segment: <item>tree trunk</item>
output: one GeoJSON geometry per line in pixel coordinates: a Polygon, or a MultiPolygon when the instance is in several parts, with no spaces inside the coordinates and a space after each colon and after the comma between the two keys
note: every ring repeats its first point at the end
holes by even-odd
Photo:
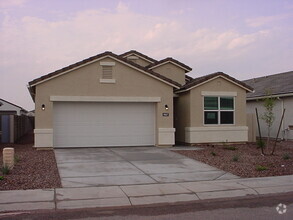
{"type": "Polygon", "coordinates": [[[281,119],[278,130],[274,145],[272,150],[271,155],[273,155],[274,154],[277,142],[280,130],[283,122],[284,116],[286,110],[284,107],[281,119]]]}
{"type": "Polygon", "coordinates": [[[271,128],[268,128],[268,132],[267,143],[267,150],[269,148],[270,140],[270,138],[271,128]]]}

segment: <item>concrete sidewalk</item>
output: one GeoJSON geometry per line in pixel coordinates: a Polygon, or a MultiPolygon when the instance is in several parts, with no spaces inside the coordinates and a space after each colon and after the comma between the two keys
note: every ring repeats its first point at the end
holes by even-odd
{"type": "Polygon", "coordinates": [[[271,177],[223,180],[216,180],[210,181],[174,183],[133,185],[97,187],[69,188],[62,188],[42,190],[28,190],[6,191],[0,191],[0,212],[39,210],[56,210],[82,208],[107,207],[117,207],[166,203],[171,203],[192,201],[210,199],[215,199],[236,197],[249,196],[258,196],[267,194],[293,192],[293,175],[288,176],[271,177]]]}

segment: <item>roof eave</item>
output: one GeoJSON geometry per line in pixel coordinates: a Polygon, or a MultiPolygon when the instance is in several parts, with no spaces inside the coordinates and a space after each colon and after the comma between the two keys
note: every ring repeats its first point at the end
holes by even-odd
{"type": "Polygon", "coordinates": [[[222,75],[218,75],[216,76],[215,76],[209,79],[203,81],[199,83],[189,87],[188,88],[176,91],[174,92],[176,93],[180,93],[188,91],[193,89],[194,88],[198,87],[206,83],[208,83],[208,82],[220,77],[223,78],[228,81],[242,88],[248,92],[252,92],[255,91],[251,88],[247,86],[242,85],[222,75]]]}
{"type": "Polygon", "coordinates": [[[163,65],[167,63],[172,63],[172,64],[177,66],[182,69],[185,70],[185,73],[192,71],[192,68],[187,68],[176,63],[168,60],[167,61],[157,64],[150,66],[149,69],[151,70],[158,67],[163,65]]]}
{"type": "MultiPolygon", "coordinates": [[[[274,98],[281,97],[279,98],[284,97],[288,97],[292,96],[293,98],[293,92],[289,92],[291,93],[287,93],[277,94],[269,95],[269,96],[274,98]]],[[[267,95],[262,95],[258,96],[252,97],[248,97],[245,99],[249,101],[252,100],[256,100],[263,99],[267,97],[267,95]]]]}
{"type": "Polygon", "coordinates": [[[124,58],[134,55],[140,58],[153,64],[155,61],[153,61],[142,56],[141,56],[138,54],[134,52],[129,54],[128,54],[124,56],[121,56],[124,58]]]}
{"type": "Polygon", "coordinates": [[[135,50],[132,50],[128,51],[124,53],[119,55],[119,56],[124,58],[130,56],[134,54],[137,56],[139,56],[139,57],[148,61],[153,64],[153,63],[158,62],[158,61],[146,55],[135,50]]]}
{"type": "MultiPolygon", "coordinates": [[[[58,77],[67,73],[75,70],[80,68],[84,66],[98,61],[105,58],[109,57],[119,62],[121,62],[128,66],[146,74],[167,84],[179,90],[180,86],[167,81],[156,76],[149,72],[144,70],[141,68],[139,68],[133,64],[125,60],[117,55],[115,56],[114,54],[106,52],[106,53],[103,57],[102,53],[101,56],[97,58],[83,64],[79,65],[75,67],[59,73],[57,74],[47,78],[41,79],[43,76],[32,81],[28,83],[29,85],[29,87],[34,87],[39,84],[43,83],[54,78],[58,77]]],[[[53,72],[48,74],[46,75],[49,75],[55,73],[53,72]]],[[[60,70],[56,70],[58,71],[62,70],[61,68],[60,70]]]]}

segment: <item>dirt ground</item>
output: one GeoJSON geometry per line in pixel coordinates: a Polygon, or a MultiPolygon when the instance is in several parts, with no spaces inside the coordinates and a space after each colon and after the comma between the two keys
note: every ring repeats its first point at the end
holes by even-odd
{"type": "Polygon", "coordinates": [[[186,150],[174,151],[186,156],[226,171],[241,177],[249,178],[250,177],[265,177],[270,176],[293,175],[293,141],[286,141],[277,143],[276,150],[273,156],[268,154],[271,152],[273,142],[269,148],[265,148],[265,156],[261,155],[261,150],[256,147],[258,146],[254,143],[231,145],[232,144],[216,145],[212,145],[200,146],[204,149],[200,150],[191,150],[193,151],[186,150]]]}
{"type": "Polygon", "coordinates": [[[9,190],[32,189],[37,189],[54,188],[61,187],[61,183],[57,167],[53,150],[43,151],[45,150],[37,150],[31,146],[33,146],[33,134],[29,134],[20,140],[19,144],[0,144],[0,169],[2,168],[3,160],[3,147],[13,147],[15,151],[15,158],[17,162],[12,170],[10,170],[9,174],[5,176],[2,172],[2,169],[0,170],[0,178],[1,176],[5,179],[0,180],[0,190],[9,190]]]}

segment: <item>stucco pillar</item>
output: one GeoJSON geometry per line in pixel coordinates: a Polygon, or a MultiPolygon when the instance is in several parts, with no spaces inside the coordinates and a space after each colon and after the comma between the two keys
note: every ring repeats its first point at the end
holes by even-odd
{"type": "Polygon", "coordinates": [[[7,168],[12,169],[14,166],[14,148],[4,148],[3,151],[3,167],[9,167],[7,168]]]}

